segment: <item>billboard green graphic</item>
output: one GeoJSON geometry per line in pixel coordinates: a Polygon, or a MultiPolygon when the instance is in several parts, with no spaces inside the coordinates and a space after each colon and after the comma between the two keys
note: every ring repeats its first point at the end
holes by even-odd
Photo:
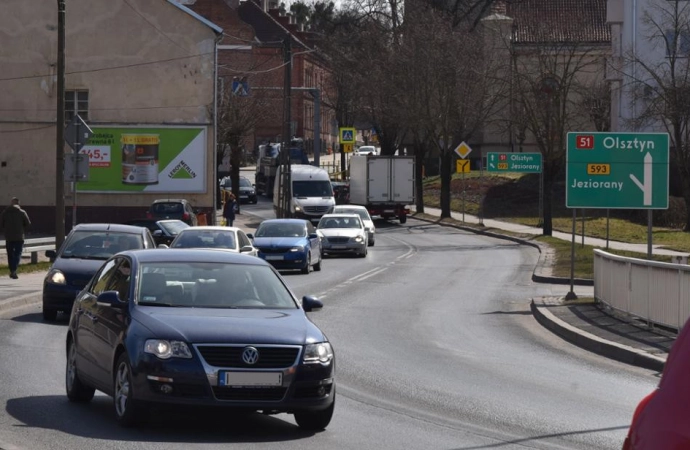
{"type": "Polygon", "coordinates": [[[80,152],[89,156],[89,181],[77,183],[78,192],[175,192],[202,193],[206,191],[206,127],[92,127],[93,135],[80,152]]]}

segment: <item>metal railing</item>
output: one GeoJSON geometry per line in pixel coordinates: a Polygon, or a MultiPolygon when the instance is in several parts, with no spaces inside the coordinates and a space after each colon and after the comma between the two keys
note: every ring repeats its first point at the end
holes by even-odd
{"type": "Polygon", "coordinates": [[[614,309],[646,321],[651,324],[656,324],[680,330],[690,316],[690,266],[617,256],[597,249],[594,253],[594,293],[595,299],[614,309]]]}
{"type": "MultiPolygon", "coordinates": [[[[24,242],[23,253],[30,253],[31,257],[31,263],[35,265],[38,261],[38,253],[42,251],[51,250],[55,250],[55,237],[46,237],[40,238],[26,239],[24,242]]],[[[3,239],[0,243],[0,249],[4,254],[6,251],[6,243],[3,239]]]]}

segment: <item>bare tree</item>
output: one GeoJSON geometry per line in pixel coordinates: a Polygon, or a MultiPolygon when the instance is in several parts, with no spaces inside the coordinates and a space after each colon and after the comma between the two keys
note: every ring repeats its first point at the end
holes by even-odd
{"type": "MultiPolygon", "coordinates": [[[[588,102],[583,98],[584,86],[595,82],[602,72],[606,61],[601,47],[588,41],[587,37],[574,33],[554,33],[553,26],[543,22],[535,16],[530,23],[523,23],[519,26],[530,30],[532,37],[528,42],[516,45],[512,40],[505,43],[510,48],[513,69],[510,75],[512,79],[513,113],[519,129],[523,129],[542,155],[543,169],[543,235],[552,235],[553,191],[555,183],[562,179],[565,167],[566,135],[568,131],[591,128],[590,112],[583,114],[582,105],[588,102]]],[[[573,18],[573,30],[577,30],[577,18],[573,18]]]]}
{"type": "Polygon", "coordinates": [[[648,56],[630,52],[626,58],[629,67],[634,66],[638,69],[628,74],[636,115],[631,122],[634,128],[645,126],[663,130],[669,133],[671,146],[670,161],[672,168],[678,173],[687,213],[684,231],[690,232],[690,2],[675,0],[657,0],[643,13],[643,25],[646,29],[647,41],[654,52],[648,56]]]}

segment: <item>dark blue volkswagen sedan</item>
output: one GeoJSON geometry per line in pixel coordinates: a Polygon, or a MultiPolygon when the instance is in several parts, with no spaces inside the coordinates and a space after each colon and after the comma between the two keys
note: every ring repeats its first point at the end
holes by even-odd
{"type": "Polygon", "coordinates": [[[130,426],[142,420],[149,406],[156,404],[193,405],[262,412],[266,414],[291,413],[300,427],[311,430],[322,430],[331,422],[335,403],[335,359],[332,347],[324,333],[307,317],[306,312],[321,309],[322,303],[313,297],[295,298],[275,269],[260,258],[213,249],[161,249],[123,252],[110,258],[76,299],[72,310],[67,338],[66,393],[71,402],[88,402],[97,389],[113,397],[115,417],[120,424],[130,426]]]}
{"type": "Polygon", "coordinates": [[[280,270],[299,270],[303,273],[308,274],[312,268],[316,271],[322,270],[322,256],[321,241],[314,226],[308,220],[300,219],[269,219],[263,221],[257,229],[254,235],[250,235],[254,245],[259,251],[259,257],[267,261],[280,270]]]}

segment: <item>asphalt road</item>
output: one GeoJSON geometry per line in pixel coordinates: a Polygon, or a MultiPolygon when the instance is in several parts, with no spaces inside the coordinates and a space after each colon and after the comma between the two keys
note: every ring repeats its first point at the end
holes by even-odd
{"type": "MultiPolygon", "coordinates": [[[[110,399],[100,394],[88,405],[68,404],[63,388],[65,323],[43,324],[38,305],[22,307],[0,316],[0,398],[6,406],[0,417],[0,449],[228,449],[302,449],[306,447],[326,449],[620,449],[634,406],[658,381],[657,374],[601,358],[564,342],[541,327],[530,314],[529,299],[536,296],[566,294],[568,286],[534,284],[529,278],[538,257],[533,248],[412,220],[405,224],[378,222],[376,244],[365,258],[327,258],[321,271],[306,275],[286,274],[285,279],[297,295],[317,294],[325,301],[324,310],[309,315],[329,336],[336,350],[338,393],[335,417],[325,432],[313,434],[300,431],[291,416],[237,416],[223,412],[156,411],[149,425],[133,430],[120,429],[113,420],[110,399]]],[[[243,205],[244,209],[270,218],[270,205],[263,200],[257,205],[243,205]]]]}

